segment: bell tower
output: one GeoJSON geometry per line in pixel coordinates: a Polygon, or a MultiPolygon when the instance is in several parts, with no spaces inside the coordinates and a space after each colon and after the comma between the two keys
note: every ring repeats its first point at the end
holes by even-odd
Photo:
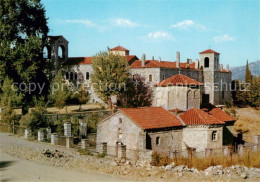
{"type": "Polygon", "coordinates": [[[68,58],[68,44],[69,42],[62,36],[48,36],[45,41],[44,43],[43,50],[43,57],[46,61],[48,63],[54,67],[55,73],[57,72],[61,64],[67,60],[68,58]]]}
{"type": "Polygon", "coordinates": [[[219,70],[219,57],[220,53],[210,49],[209,49],[199,53],[200,57],[200,65],[202,66],[203,70],[204,89],[203,96],[203,100],[210,103],[214,105],[218,104],[218,98],[220,98],[216,96],[218,93],[217,88],[216,90],[215,84],[216,78],[218,74],[217,73],[219,70]]]}

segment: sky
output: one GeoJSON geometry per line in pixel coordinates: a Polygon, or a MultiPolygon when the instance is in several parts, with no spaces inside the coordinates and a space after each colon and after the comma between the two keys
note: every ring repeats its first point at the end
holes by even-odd
{"type": "Polygon", "coordinates": [[[187,58],[194,60],[199,59],[199,52],[203,51],[210,48],[220,53],[220,63],[224,65],[229,64],[231,67],[245,65],[247,60],[253,62],[260,59],[260,0],[236,0],[231,1],[211,0],[175,0],[161,1],[141,0],[136,1],[124,0],[119,1],[111,0],[42,0],[48,19],[48,25],[50,29],[49,35],[63,35],[69,42],[69,57],[93,56],[97,53],[119,45],[129,49],[131,55],[136,55],[140,59],[142,54],[145,53],[147,59],[153,58],[168,61],[176,61],[176,52],[179,51],[181,55],[181,61],[186,62],[187,58]]]}

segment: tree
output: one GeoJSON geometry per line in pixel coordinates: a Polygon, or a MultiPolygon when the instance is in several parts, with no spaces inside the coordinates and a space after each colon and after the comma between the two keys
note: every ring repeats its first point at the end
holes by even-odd
{"type": "Polygon", "coordinates": [[[119,97],[118,101],[118,105],[124,107],[140,107],[151,106],[152,102],[152,92],[149,86],[144,83],[144,78],[140,77],[141,76],[136,76],[135,80],[131,80],[133,79],[129,78],[127,84],[126,91],[120,94],[119,97]]]}
{"type": "Polygon", "coordinates": [[[96,92],[104,102],[107,102],[109,106],[111,102],[111,96],[116,95],[123,92],[125,88],[128,77],[128,65],[126,60],[124,57],[117,54],[109,54],[106,52],[101,52],[94,56],[92,60],[92,61],[94,72],[94,73],[91,78],[92,84],[96,92]]]}
{"type": "Polygon", "coordinates": [[[252,106],[256,107],[260,107],[260,76],[257,76],[253,77],[251,89],[252,95],[252,106]]]}
{"type": "Polygon", "coordinates": [[[77,90],[76,96],[80,105],[79,107],[79,111],[81,110],[81,106],[82,104],[86,104],[86,103],[89,99],[89,95],[88,90],[87,92],[84,86],[84,85],[83,83],[78,91],[77,90]]]}
{"type": "Polygon", "coordinates": [[[1,103],[1,107],[6,107],[8,104],[9,103],[11,108],[16,107],[21,104],[22,98],[22,94],[17,91],[18,90],[17,86],[13,85],[13,81],[7,77],[4,80],[4,81],[3,85],[1,89],[2,89],[2,94],[0,96],[1,103]]]}
{"type": "Polygon", "coordinates": [[[16,122],[17,121],[17,117],[15,112],[11,106],[11,102],[9,98],[8,103],[5,108],[3,112],[1,112],[1,118],[2,122],[8,124],[12,129],[13,127],[13,126],[16,122]]]}
{"type": "Polygon", "coordinates": [[[69,89],[68,83],[65,82],[63,76],[62,77],[62,72],[63,71],[59,70],[56,76],[53,80],[51,84],[49,94],[50,92],[49,99],[52,100],[54,102],[54,106],[60,109],[62,109],[66,104],[66,102],[70,94],[69,89]]]}
{"type": "Polygon", "coordinates": [[[247,61],[245,73],[245,81],[246,83],[250,83],[251,85],[252,81],[252,77],[250,69],[249,71],[248,61],[247,59],[247,61]]]}
{"type": "MultiPolygon", "coordinates": [[[[45,65],[42,58],[42,40],[46,37],[49,30],[47,24],[47,19],[45,16],[45,11],[43,6],[40,2],[40,0],[1,0],[0,3],[0,74],[0,82],[1,84],[6,76],[7,76],[15,82],[19,83],[37,83],[41,85],[45,84],[45,88],[41,94],[46,94],[47,90],[48,82],[44,73],[43,72],[45,65]]],[[[23,91],[23,108],[32,101],[33,96],[40,94],[39,89],[30,92],[28,88],[23,91]]]]}

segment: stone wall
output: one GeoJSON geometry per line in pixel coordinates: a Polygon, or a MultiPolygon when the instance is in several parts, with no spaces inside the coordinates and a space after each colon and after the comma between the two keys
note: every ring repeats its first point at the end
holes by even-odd
{"type": "Polygon", "coordinates": [[[155,90],[154,95],[155,99],[153,101],[153,106],[162,107],[166,109],[167,110],[171,109],[175,109],[177,108],[185,111],[193,107],[200,108],[201,97],[201,93],[200,88],[193,88],[185,86],[170,86],[168,87],[156,87],[155,90]]]}
{"type": "Polygon", "coordinates": [[[183,146],[182,144],[183,150],[186,150],[186,147],[184,143],[186,143],[189,147],[196,148],[196,152],[205,152],[205,148],[213,148],[211,149],[221,148],[222,146],[222,142],[223,130],[222,126],[209,126],[211,127],[204,125],[189,125],[183,129],[183,146]],[[215,141],[212,141],[212,132],[215,131],[217,132],[217,137],[215,141]]]}
{"type": "MultiPolygon", "coordinates": [[[[118,112],[110,117],[109,117],[98,125],[97,130],[97,149],[96,149],[99,154],[102,150],[101,145],[101,143],[107,143],[108,148],[107,149],[107,154],[109,155],[116,156],[118,155],[117,150],[118,152],[118,144],[122,145],[126,145],[126,158],[136,158],[138,155],[138,150],[142,150],[144,149],[139,149],[139,142],[143,142],[146,140],[140,140],[139,135],[139,133],[143,131],[140,127],[135,124],[128,118],[120,112],[118,112]],[[122,121],[122,123],[119,122],[122,121]]],[[[145,146],[144,144],[140,144],[140,146],[145,146]]]]}

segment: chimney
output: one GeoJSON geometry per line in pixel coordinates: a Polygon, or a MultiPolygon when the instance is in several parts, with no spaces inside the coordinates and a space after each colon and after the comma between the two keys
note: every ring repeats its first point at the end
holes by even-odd
{"type": "Polygon", "coordinates": [[[226,65],[226,69],[229,73],[229,64],[226,65]]]}
{"type": "Polygon", "coordinates": [[[220,70],[223,71],[223,64],[220,64],[220,70]]]}
{"type": "Polygon", "coordinates": [[[146,55],[144,53],[142,56],[142,61],[141,59],[142,63],[142,67],[146,66],[145,65],[145,59],[146,55]]]}
{"type": "Polygon", "coordinates": [[[195,64],[195,69],[199,69],[199,61],[200,60],[196,59],[195,64]]]}
{"type": "Polygon", "coordinates": [[[179,68],[180,66],[180,52],[176,52],[176,67],[179,68]]]}
{"type": "Polygon", "coordinates": [[[154,56],[152,56],[152,60],[154,60],[154,56]]]}

